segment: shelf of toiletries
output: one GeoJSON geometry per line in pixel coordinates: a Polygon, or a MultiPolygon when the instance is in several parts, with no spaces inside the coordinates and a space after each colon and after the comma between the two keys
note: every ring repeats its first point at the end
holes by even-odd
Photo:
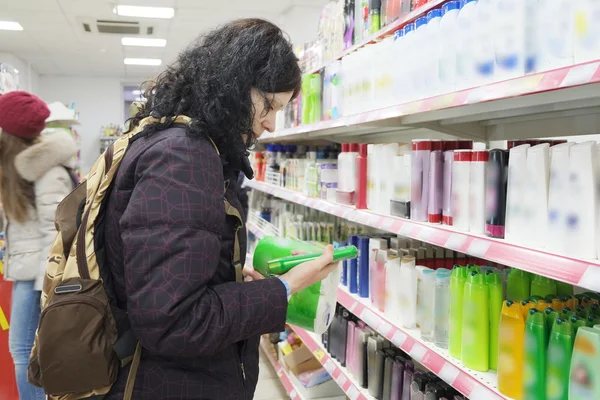
{"type": "Polygon", "coordinates": [[[299,395],[292,383],[289,376],[287,371],[282,367],[279,361],[275,359],[266,341],[265,337],[261,337],[261,346],[263,353],[266,357],[278,376],[281,382],[288,394],[291,400],[306,400],[299,395]]]}
{"type": "Polygon", "coordinates": [[[308,197],[300,193],[283,188],[256,181],[246,181],[246,185],[252,188],[291,202],[299,204],[333,215],[338,216],[349,221],[414,239],[504,265],[511,266],[571,284],[593,290],[600,290],[600,263],[596,261],[579,260],[512,244],[504,240],[500,240],[477,234],[461,232],[452,227],[445,225],[421,222],[403,218],[383,215],[367,210],[358,210],[351,206],[331,202],[321,199],[308,197]]]}
{"type": "Polygon", "coordinates": [[[340,363],[330,357],[318,336],[297,327],[291,327],[294,331],[307,347],[314,355],[316,359],[320,362],[350,399],[355,400],[376,400],[370,393],[360,385],[349,372],[346,368],[342,367],[340,363]]]}
{"type": "MultiPolygon", "coordinates": [[[[600,6],[594,0],[548,0],[541,6],[537,1],[501,0],[420,1],[411,14],[406,14],[411,8],[411,0],[388,1],[385,6],[378,1],[338,0],[327,5],[335,9],[325,13],[321,23],[333,25],[319,28],[322,49],[311,52],[333,61],[327,63],[320,73],[307,74],[303,78],[301,98],[289,105],[279,120],[278,133],[264,135],[264,140],[285,136],[361,124],[401,117],[401,125],[412,126],[418,122],[428,122],[468,115],[477,115],[473,120],[479,121],[499,118],[497,112],[503,111],[501,117],[515,116],[594,106],[588,103],[565,104],[574,100],[599,100],[591,91],[569,91],[564,88],[597,82],[600,56],[600,42],[593,28],[599,22],[600,6]],[[426,117],[410,118],[425,112],[555,90],[562,89],[559,95],[529,96],[534,98],[470,108],[453,113],[427,113],[426,117]],[[386,7],[395,2],[399,4],[400,18],[390,24],[386,7]],[[365,34],[365,27],[386,25],[385,29],[365,34]],[[357,15],[351,3],[355,5],[370,3],[357,15]],[[342,22],[362,17],[367,19],[355,25],[342,22]],[[539,109],[540,104],[554,104],[551,108],[539,109]],[[357,31],[362,39],[355,41],[357,31]]],[[[487,129],[477,129],[473,125],[461,130],[459,122],[453,121],[454,129],[437,129],[450,134],[485,136],[487,129]]]]}

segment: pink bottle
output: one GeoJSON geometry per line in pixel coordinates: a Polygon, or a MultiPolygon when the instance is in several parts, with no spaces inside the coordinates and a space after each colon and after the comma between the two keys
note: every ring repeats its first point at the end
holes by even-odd
{"type": "Polygon", "coordinates": [[[430,155],[432,148],[432,142],[429,140],[414,140],[412,143],[412,158],[411,181],[411,212],[410,219],[417,221],[424,222],[428,221],[429,178],[430,162],[430,155]]]}
{"type": "Polygon", "coordinates": [[[454,151],[459,148],[459,141],[444,141],[443,164],[443,183],[442,206],[442,223],[449,226],[453,225],[452,218],[452,170],[454,159],[454,151]]]}
{"type": "Polygon", "coordinates": [[[432,150],[430,154],[428,201],[428,222],[433,223],[442,223],[443,193],[444,184],[443,175],[444,175],[443,168],[444,161],[443,156],[443,141],[432,141],[432,150]]]}

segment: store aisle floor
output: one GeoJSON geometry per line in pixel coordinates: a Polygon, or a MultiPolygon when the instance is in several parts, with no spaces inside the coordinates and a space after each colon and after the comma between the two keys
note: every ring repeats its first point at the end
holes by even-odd
{"type": "Polygon", "coordinates": [[[255,394],[254,400],[280,400],[289,399],[289,397],[274,369],[263,353],[262,348],[260,351],[260,369],[259,378],[255,394]]]}

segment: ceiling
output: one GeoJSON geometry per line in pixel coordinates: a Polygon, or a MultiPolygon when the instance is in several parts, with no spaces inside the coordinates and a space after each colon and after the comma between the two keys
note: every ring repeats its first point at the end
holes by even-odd
{"type": "Polygon", "coordinates": [[[243,17],[261,17],[279,24],[285,29],[286,23],[293,23],[295,7],[309,7],[319,11],[328,0],[115,0],[0,0],[0,20],[18,21],[23,27],[24,31],[0,31],[0,52],[10,53],[27,62],[41,75],[99,76],[129,78],[147,77],[157,72],[162,67],[124,66],[123,58],[161,58],[164,65],[174,60],[178,53],[192,40],[204,31],[231,19],[243,17]],[[166,48],[125,47],[120,44],[122,35],[96,33],[96,20],[108,20],[140,22],[144,34],[134,36],[167,39],[166,48]],[[175,17],[171,19],[152,19],[120,17],[111,12],[116,4],[144,6],[175,7],[175,17]],[[92,25],[92,32],[86,32],[83,27],[84,22],[92,25]],[[148,28],[154,29],[151,35],[146,34],[148,28]]]}

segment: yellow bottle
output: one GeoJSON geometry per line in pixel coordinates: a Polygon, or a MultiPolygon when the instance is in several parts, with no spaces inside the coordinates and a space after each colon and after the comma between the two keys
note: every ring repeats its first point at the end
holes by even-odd
{"type": "Polygon", "coordinates": [[[518,400],[522,399],[523,395],[523,361],[524,339],[525,322],[520,303],[508,300],[503,303],[502,311],[500,320],[499,331],[498,380],[498,389],[505,396],[518,400]]]}

